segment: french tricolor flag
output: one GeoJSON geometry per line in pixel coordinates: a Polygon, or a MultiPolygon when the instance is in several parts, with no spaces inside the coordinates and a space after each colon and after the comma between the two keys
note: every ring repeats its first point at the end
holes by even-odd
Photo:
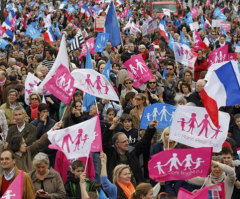
{"type": "Polygon", "coordinates": [[[168,34],[166,28],[166,26],[163,20],[161,20],[159,24],[159,29],[161,36],[163,36],[165,39],[167,43],[169,39],[168,34]]]}
{"type": "Polygon", "coordinates": [[[53,44],[56,40],[54,34],[54,33],[51,27],[49,28],[48,29],[48,30],[42,34],[44,38],[48,43],[53,44]]]}
{"type": "Polygon", "coordinates": [[[121,0],[115,0],[114,5],[117,6],[124,4],[123,3],[123,1],[121,0]]]}
{"type": "Polygon", "coordinates": [[[217,64],[212,65],[211,67],[214,67],[215,70],[213,70],[209,71],[208,81],[204,87],[201,91],[200,94],[203,104],[205,107],[213,123],[216,127],[219,125],[218,114],[218,109],[223,106],[232,106],[240,104],[240,82],[238,66],[237,62],[233,61],[228,61],[230,62],[224,62],[217,64]]]}

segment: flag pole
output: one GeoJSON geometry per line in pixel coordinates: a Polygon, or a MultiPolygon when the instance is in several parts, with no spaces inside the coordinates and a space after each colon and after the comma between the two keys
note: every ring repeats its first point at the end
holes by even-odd
{"type": "Polygon", "coordinates": [[[86,160],[85,167],[85,173],[87,168],[88,163],[89,155],[88,155],[86,160]]]}
{"type": "Polygon", "coordinates": [[[62,122],[65,115],[66,111],[68,108],[68,106],[66,105],[61,118],[60,122],[62,122]]]}
{"type": "Polygon", "coordinates": [[[98,109],[96,98],[95,99],[95,107],[96,105],[97,114],[99,114],[99,110],[98,109]]]}

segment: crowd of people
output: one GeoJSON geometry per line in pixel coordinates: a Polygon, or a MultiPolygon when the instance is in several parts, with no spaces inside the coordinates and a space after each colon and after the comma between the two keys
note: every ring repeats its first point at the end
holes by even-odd
{"type": "MultiPolygon", "coordinates": [[[[1,197],[22,169],[25,173],[23,182],[23,199],[44,198],[58,199],[71,198],[96,198],[103,192],[111,199],[155,199],[159,194],[159,198],[177,198],[178,190],[182,187],[194,193],[202,187],[220,182],[225,182],[225,193],[226,199],[240,199],[240,165],[238,159],[237,149],[240,145],[240,104],[230,107],[221,107],[220,110],[228,113],[231,117],[228,134],[221,152],[212,156],[211,172],[207,178],[196,178],[188,180],[157,182],[149,178],[148,163],[152,155],[167,150],[189,147],[169,139],[170,127],[163,130],[155,129],[159,121],[153,120],[145,130],[140,128],[140,122],[145,107],[157,103],[164,103],[177,106],[181,105],[203,107],[200,92],[206,83],[204,79],[208,69],[208,55],[214,50],[227,44],[229,45],[229,52],[234,52],[240,42],[240,18],[239,1],[235,0],[221,1],[210,1],[210,6],[206,6],[206,1],[191,2],[191,8],[188,1],[177,2],[178,10],[178,15],[165,16],[167,33],[172,35],[174,41],[180,42],[181,31],[193,49],[194,44],[193,33],[183,17],[189,12],[192,7],[197,6],[200,15],[193,19],[200,24],[202,16],[211,23],[214,18],[213,13],[216,7],[221,8],[231,26],[229,32],[224,35],[221,30],[208,24],[204,29],[199,28],[198,32],[203,41],[208,41],[208,48],[197,50],[198,56],[193,70],[175,60],[174,54],[165,38],[161,35],[158,27],[151,33],[143,36],[142,31],[143,26],[154,19],[160,20],[158,15],[144,11],[144,0],[124,0],[120,5],[115,2],[116,13],[119,21],[122,43],[113,47],[111,42],[107,42],[103,52],[90,55],[94,69],[102,74],[109,58],[111,64],[110,81],[119,97],[119,102],[97,98],[89,111],[83,110],[83,91],[76,90],[69,105],[67,105],[51,94],[43,96],[36,92],[32,92],[29,96],[29,103],[25,102],[25,80],[30,72],[41,80],[45,78],[54,63],[58,53],[61,39],[55,34],[56,41],[50,45],[41,35],[35,39],[25,35],[28,24],[37,23],[37,27],[43,34],[47,29],[43,27],[49,17],[54,30],[58,27],[66,36],[67,40],[71,41],[80,28],[85,41],[89,38],[98,36],[94,30],[94,15],[89,16],[80,9],[84,2],[89,9],[96,5],[101,10],[97,15],[106,16],[109,2],[95,0],[83,2],[80,6],[74,1],[69,0],[67,5],[60,7],[61,1],[9,1],[3,11],[5,20],[11,11],[8,6],[13,3],[13,8],[17,21],[13,29],[14,39],[4,36],[0,37],[10,42],[5,49],[0,49],[0,146],[1,156],[0,195],[1,197]],[[73,126],[89,119],[99,113],[101,126],[103,153],[93,152],[87,157],[69,160],[62,151],[49,149],[48,131],[73,126]],[[132,57],[140,53],[154,77],[138,88],[134,88],[133,84],[135,80],[130,77],[127,68],[122,64],[132,57]],[[118,16],[126,8],[131,9],[131,14],[123,19],[118,16]],[[140,31],[131,35],[131,27],[125,25],[129,23],[137,26],[140,31]],[[72,14],[66,9],[72,5],[78,6],[72,14]],[[160,184],[161,189],[156,191],[153,187],[160,184]]],[[[79,68],[85,68],[86,56],[80,57],[82,48],[70,50],[71,43],[67,43],[70,71],[79,68]]],[[[240,53],[235,52],[237,61],[240,65],[240,53]]]]}

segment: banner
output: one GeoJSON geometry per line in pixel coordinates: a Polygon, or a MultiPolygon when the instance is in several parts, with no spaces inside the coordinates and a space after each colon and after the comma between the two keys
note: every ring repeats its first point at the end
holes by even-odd
{"type": "Polygon", "coordinates": [[[89,94],[103,99],[107,99],[117,101],[119,101],[119,98],[111,84],[104,75],[103,75],[92,69],[74,69],[71,74],[73,77],[75,81],[74,86],[79,89],[89,94]]]}
{"type": "Polygon", "coordinates": [[[104,32],[105,30],[105,17],[103,16],[97,16],[95,19],[94,28],[94,32],[104,32]]]}
{"type": "Polygon", "coordinates": [[[213,152],[221,152],[223,142],[226,140],[230,119],[230,114],[219,111],[219,126],[215,127],[210,118],[205,108],[198,107],[184,106],[178,106],[173,116],[173,120],[171,126],[169,139],[170,139],[188,146],[195,147],[213,147],[213,152]]]}
{"type": "Polygon", "coordinates": [[[98,52],[103,52],[103,49],[106,45],[108,41],[109,35],[108,33],[98,33],[95,44],[95,51],[98,52]]]}
{"type": "Polygon", "coordinates": [[[157,127],[155,128],[159,129],[163,129],[171,125],[172,120],[172,116],[174,112],[176,109],[176,107],[168,104],[159,103],[155,103],[153,104],[145,107],[142,115],[140,125],[140,129],[147,129],[148,125],[150,124],[152,120],[156,120],[159,122],[157,127]]]}
{"type": "Polygon", "coordinates": [[[152,156],[150,161],[148,162],[149,174],[150,178],[157,181],[184,180],[199,176],[202,177],[207,177],[209,173],[211,167],[212,147],[205,147],[207,148],[201,147],[203,148],[187,149],[178,149],[166,150],[156,154],[152,156]]]}
{"type": "Polygon", "coordinates": [[[120,18],[125,18],[127,15],[129,10],[127,9],[129,8],[125,8],[119,15],[120,18]]]}
{"type": "Polygon", "coordinates": [[[130,74],[131,78],[132,76],[134,80],[133,86],[137,88],[138,88],[143,84],[154,77],[150,70],[147,66],[143,59],[141,54],[137,54],[139,55],[134,56],[130,59],[125,62],[124,65],[128,70],[130,74]]]}
{"type": "Polygon", "coordinates": [[[221,29],[222,27],[226,32],[230,32],[231,27],[231,23],[227,21],[223,22],[221,22],[220,25],[221,29]]]}
{"type": "Polygon", "coordinates": [[[156,28],[157,30],[157,27],[158,23],[156,19],[154,20],[153,20],[148,23],[148,27],[147,32],[149,34],[155,31],[156,28]]]}
{"type": "Polygon", "coordinates": [[[175,61],[181,63],[186,66],[191,67],[189,68],[194,68],[195,63],[197,58],[197,53],[196,53],[187,46],[187,45],[176,42],[173,42],[173,46],[175,58],[175,61]]]}
{"type": "Polygon", "coordinates": [[[96,38],[92,37],[90,38],[83,44],[82,45],[82,49],[79,59],[83,56],[87,55],[87,50],[88,48],[91,54],[95,54],[95,45],[94,41],[95,39],[96,38]]]}
{"type": "Polygon", "coordinates": [[[69,71],[66,67],[61,64],[58,68],[56,72],[52,77],[45,85],[45,86],[50,93],[59,99],[66,104],[69,104],[76,89],[74,86],[74,79],[71,75],[69,71]]]}
{"type": "Polygon", "coordinates": [[[226,61],[228,61],[228,44],[224,46],[216,49],[209,54],[208,65],[209,68],[212,64],[219,63],[226,61]]]}
{"type": "Polygon", "coordinates": [[[72,159],[82,157],[88,157],[91,149],[91,146],[94,141],[96,137],[96,136],[101,134],[101,132],[95,132],[98,116],[94,117],[81,123],[62,129],[48,132],[48,138],[51,143],[51,145],[49,145],[49,148],[56,149],[60,150],[66,155],[67,159],[72,159]]]}
{"type": "Polygon", "coordinates": [[[197,17],[199,15],[197,6],[193,7],[190,11],[193,19],[194,18],[197,17]]]}

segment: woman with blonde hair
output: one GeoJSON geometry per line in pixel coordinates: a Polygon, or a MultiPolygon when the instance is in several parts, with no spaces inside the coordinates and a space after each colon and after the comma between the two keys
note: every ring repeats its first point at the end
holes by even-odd
{"type": "Polygon", "coordinates": [[[26,112],[30,118],[30,122],[31,121],[38,118],[38,109],[39,105],[41,102],[41,98],[38,94],[34,93],[33,93],[29,95],[29,105],[26,109],[26,112]]]}
{"type": "Polygon", "coordinates": [[[101,183],[105,192],[107,192],[109,196],[109,199],[131,199],[131,195],[135,192],[135,188],[131,182],[131,178],[132,176],[129,165],[124,164],[120,164],[115,167],[113,171],[113,183],[111,183],[107,177],[107,170],[106,166],[107,160],[106,154],[102,153],[101,152],[100,157],[102,166],[101,171],[101,183]]]}
{"type": "Polygon", "coordinates": [[[153,189],[151,184],[147,183],[143,183],[139,184],[136,188],[135,192],[132,194],[131,199],[153,199],[155,198],[154,195],[153,189]]]}

